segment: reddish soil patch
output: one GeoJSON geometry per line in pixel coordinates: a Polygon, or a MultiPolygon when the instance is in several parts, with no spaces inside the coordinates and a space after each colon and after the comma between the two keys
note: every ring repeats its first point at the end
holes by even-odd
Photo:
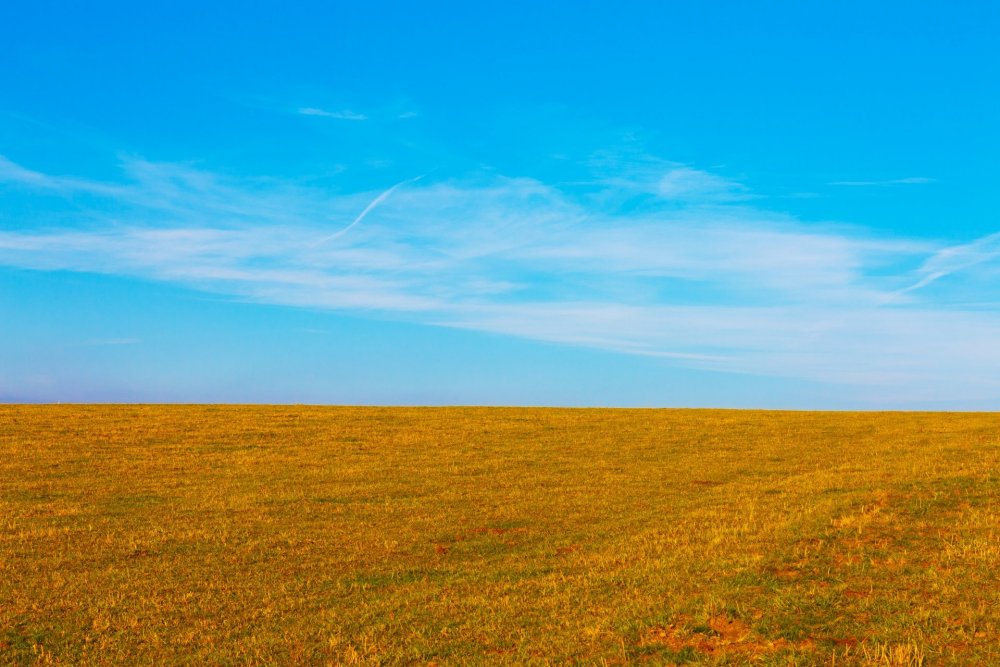
{"type": "Polygon", "coordinates": [[[860,640],[855,637],[846,637],[844,638],[832,638],[832,642],[837,646],[842,647],[852,648],[858,645],[860,640]]]}
{"type": "Polygon", "coordinates": [[[717,616],[709,619],[709,627],[720,635],[723,640],[733,642],[743,641],[752,634],[751,628],[741,621],[725,616],[717,616]]]}
{"type": "Polygon", "coordinates": [[[782,579],[793,579],[799,577],[801,573],[799,569],[792,567],[780,567],[776,568],[769,568],[768,571],[777,578],[782,579]]]}
{"type": "Polygon", "coordinates": [[[758,636],[749,625],[739,620],[728,616],[721,615],[710,618],[708,624],[709,632],[687,631],[678,623],[667,626],[656,626],[647,631],[642,643],[646,645],[653,644],[665,645],[673,651],[679,652],[690,648],[701,654],[718,656],[732,654],[754,657],[773,653],[785,648],[810,649],[814,643],[810,640],[792,643],[784,639],[770,640],[758,636]]]}

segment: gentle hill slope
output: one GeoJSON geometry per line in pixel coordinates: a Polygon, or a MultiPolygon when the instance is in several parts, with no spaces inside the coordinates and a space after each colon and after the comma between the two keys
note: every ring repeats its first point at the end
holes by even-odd
{"type": "Polygon", "coordinates": [[[819,413],[731,411],[163,406],[0,406],[0,663],[117,664],[567,663],[820,664],[996,664],[1000,661],[1000,502],[1000,416],[991,414],[819,413]]]}

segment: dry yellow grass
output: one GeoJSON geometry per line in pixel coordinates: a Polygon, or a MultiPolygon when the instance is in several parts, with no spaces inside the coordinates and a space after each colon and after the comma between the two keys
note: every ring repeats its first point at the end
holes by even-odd
{"type": "Polygon", "coordinates": [[[128,406],[0,406],[0,662],[18,664],[569,664],[1000,664],[1000,509],[996,471],[1000,452],[1000,416],[980,414],[876,414],[715,411],[128,406]]]}

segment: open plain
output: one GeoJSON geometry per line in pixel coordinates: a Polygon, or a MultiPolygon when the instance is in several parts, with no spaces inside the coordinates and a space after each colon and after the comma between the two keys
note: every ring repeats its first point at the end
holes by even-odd
{"type": "Polygon", "coordinates": [[[64,405],[0,407],[0,664],[698,664],[945,665],[1000,664],[1000,416],[991,414],[837,413],[687,410],[64,405]]]}

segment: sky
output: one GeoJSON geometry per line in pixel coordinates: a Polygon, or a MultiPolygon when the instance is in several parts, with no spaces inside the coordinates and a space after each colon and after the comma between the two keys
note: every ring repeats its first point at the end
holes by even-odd
{"type": "Polygon", "coordinates": [[[850,409],[1000,410],[1000,55],[995,42],[1000,4],[990,2],[483,2],[2,3],[0,22],[0,402],[229,402],[446,405],[453,404],[850,409]]]}

